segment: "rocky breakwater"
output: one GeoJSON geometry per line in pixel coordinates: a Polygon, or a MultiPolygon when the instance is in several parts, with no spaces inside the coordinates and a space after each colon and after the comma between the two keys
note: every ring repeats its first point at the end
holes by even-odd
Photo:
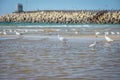
{"type": "Polygon", "coordinates": [[[120,21],[120,11],[117,10],[113,11],[102,10],[100,11],[87,11],[83,10],[82,12],[82,10],[78,11],[49,11],[45,10],[47,11],[29,11],[17,13],[17,12],[11,14],[7,14],[2,16],[0,16],[0,22],[28,22],[32,23],[30,22],[35,23],[83,23],[81,24],[88,23],[112,23],[116,24],[117,22],[119,25],[120,21]]]}

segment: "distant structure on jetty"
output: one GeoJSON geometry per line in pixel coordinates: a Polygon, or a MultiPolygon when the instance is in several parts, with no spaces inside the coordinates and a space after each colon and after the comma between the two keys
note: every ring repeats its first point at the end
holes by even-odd
{"type": "Polygon", "coordinates": [[[11,14],[7,14],[3,16],[0,16],[0,22],[22,22],[37,23],[67,23],[65,24],[69,23],[73,23],[88,24],[90,23],[95,24],[120,24],[120,10],[45,10],[29,11],[23,11],[23,5],[21,4],[17,4],[17,10],[11,14]]]}
{"type": "Polygon", "coordinates": [[[23,5],[19,3],[18,5],[17,3],[16,10],[15,12],[23,12],[23,5]]]}

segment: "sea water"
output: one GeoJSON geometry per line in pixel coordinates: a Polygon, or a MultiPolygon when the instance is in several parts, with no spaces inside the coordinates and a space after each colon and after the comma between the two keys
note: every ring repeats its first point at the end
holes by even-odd
{"type": "Polygon", "coordinates": [[[0,76],[0,80],[40,80],[44,79],[48,80],[57,79],[63,80],[66,79],[70,79],[70,80],[75,78],[78,80],[119,80],[120,78],[120,33],[119,35],[120,29],[120,25],[118,24],[65,24],[59,24],[27,23],[0,23],[0,76]],[[105,39],[105,32],[108,32],[107,36],[114,40],[115,41],[108,43],[105,39]],[[60,40],[58,36],[59,35],[67,40],[66,41],[66,42],[60,40]],[[89,45],[94,43],[96,40],[97,44],[93,47],[89,47],[89,45]],[[100,31],[100,33],[97,38],[95,34],[95,33],[100,31]],[[16,31],[22,34],[20,35],[16,35],[15,31],[16,31]],[[5,36],[3,33],[4,30],[7,34],[5,36]]]}

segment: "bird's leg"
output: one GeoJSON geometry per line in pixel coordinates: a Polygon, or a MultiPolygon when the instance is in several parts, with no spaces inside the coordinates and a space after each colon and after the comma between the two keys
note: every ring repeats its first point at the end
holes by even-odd
{"type": "Polygon", "coordinates": [[[98,38],[97,34],[96,37],[97,38],[98,38]]]}
{"type": "Polygon", "coordinates": [[[95,47],[92,47],[91,50],[95,50],[95,47]]]}
{"type": "Polygon", "coordinates": [[[91,51],[91,52],[95,52],[96,51],[94,46],[93,48],[92,46],[91,51]]]}

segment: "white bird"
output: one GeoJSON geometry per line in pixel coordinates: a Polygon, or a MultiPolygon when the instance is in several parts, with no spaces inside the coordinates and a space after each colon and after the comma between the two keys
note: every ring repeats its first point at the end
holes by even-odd
{"type": "Polygon", "coordinates": [[[95,47],[96,43],[96,40],[95,42],[89,45],[89,47],[95,47]]]}
{"type": "Polygon", "coordinates": [[[22,34],[16,31],[15,32],[16,35],[20,35],[22,34]]]}
{"type": "Polygon", "coordinates": [[[75,34],[78,34],[78,31],[75,31],[75,34]]]}
{"type": "Polygon", "coordinates": [[[101,32],[96,32],[95,34],[97,38],[98,36],[100,33],[101,32]]]}
{"type": "Polygon", "coordinates": [[[9,30],[10,34],[12,31],[10,28],[9,30]]]}
{"type": "Polygon", "coordinates": [[[66,42],[68,40],[66,38],[62,37],[58,34],[58,39],[63,42],[66,42]]]}
{"type": "Polygon", "coordinates": [[[109,35],[109,32],[105,32],[106,35],[109,35]]]}
{"type": "Polygon", "coordinates": [[[117,32],[115,33],[119,35],[120,33],[120,32],[117,32]]]}
{"type": "Polygon", "coordinates": [[[96,42],[95,40],[95,42],[89,45],[89,47],[92,49],[90,50],[95,50],[96,42]]]}
{"type": "Polygon", "coordinates": [[[6,30],[3,30],[3,35],[7,35],[6,30]]]}
{"type": "Polygon", "coordinates": [[[7,35],[6,31],[3,31],[3,34],[6,35],[7,35]]]}
{"type": "Polygon", "coordinates": [[[112,32],[110,33],[113,35],[116,33],[112,32]]]}
{"type": "Polygon", "coordinates": [[[105,33],[105,38],[107,41],[108,42],[112,42],[113,40],[107,36],[106,35],[105,33]]]}

